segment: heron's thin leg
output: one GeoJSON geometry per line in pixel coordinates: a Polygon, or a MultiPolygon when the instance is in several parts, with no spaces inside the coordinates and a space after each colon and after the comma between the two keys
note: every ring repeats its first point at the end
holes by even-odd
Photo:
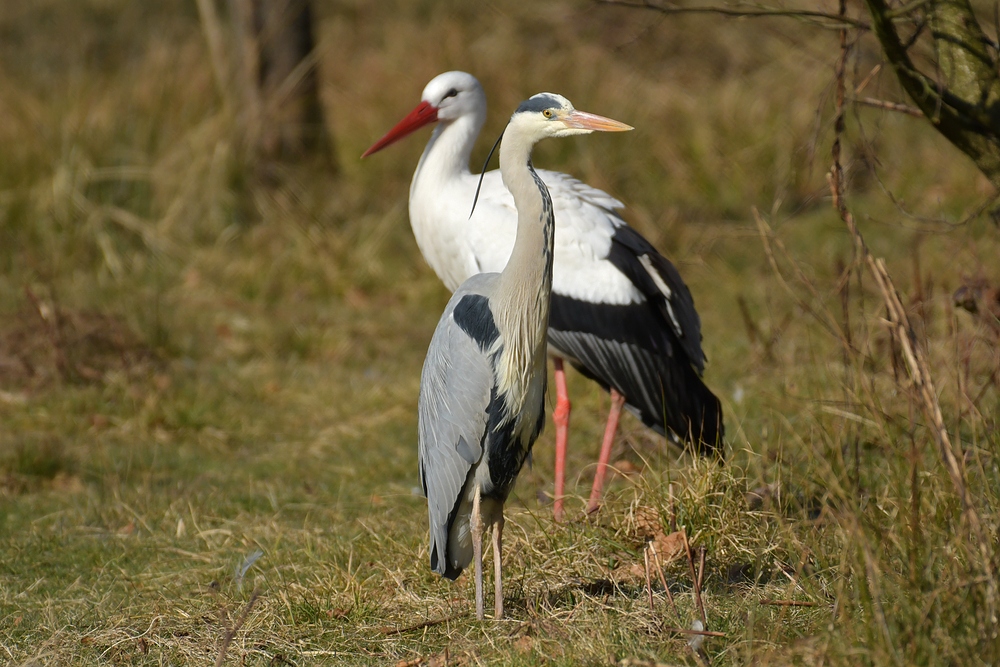
{"type": "Polygon", "coordinates": [[[598,510],[612,447],[625,397],[612,388],[610,392],[611,396],[611,406],[605,432],[592,490],[587,507],[588,514],[598,510]]]}
{"type": "Polygon", "coordinates": [[[568,437],[568,430],[571,405],[568,396],[562,358],[554,357],[553,361],[557,400],[553,415],[553,422],[556,430],[555,459],[555,494],[553,511],[555,520],[561,521],[563,513],[563,504],[566,454],[568,437]]]}
{"type": "Polygon", "coordinates": [[[499,621],[503,616],[502,568],[501,554],[502,544],[502,535],[504,524],[504,520],[501,509],[500,515],[493,527],[493,548],[495,583],[495,619],[499,621]]]}
{"type": "Polygon", "coordinates": [[[474,553],[476,608],[477,619],[484,620],[483,577],[483,557],[482,553],[483,523],[481,512],[480,495],[480,490],[477,485],[474,494],[471,521],[471,529],[474,553]]]}

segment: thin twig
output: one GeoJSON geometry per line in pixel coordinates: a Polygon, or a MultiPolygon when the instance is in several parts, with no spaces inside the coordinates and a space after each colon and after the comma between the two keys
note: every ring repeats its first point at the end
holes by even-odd
{"type": "Polygon", "coordinates": [[[757,604],[764,605],[794,607],[816,607],[821,606],[819,603],[807,601],[785,600],[762,599],[757,604]]]}
{"type": "Polygon", "coordinates": [[[876,64],[859,84],[855,88],[854,95],[860,95],[870,82],[881,69],[881,64],[876,64]]]}
{"type": "Polygon", "coordinates": [[[669,627],[665,627],[661,630],[668,632],[673,632],[682,634],[712,637],[726,637],[725,633],[715,631],[699,630],[688,629],[669,627]]]}
{"type": "Polygon", "coordinates": [[[697,581],[699,592],[703,587],[703,577],[707,550],[704,546],[699,548],[699,563],[697,581]]]}
{"type": "Polygon", "coordinates": [[[856,98],[852,100],[854,104],[902,113],[908,115],[918,118],[924,118],[923,112],[916,108],[905,104],[886,101],[868,97],[856,98]]]}
{"type": "Polygon", "coordinates": [[[380,629],[380,632],[385,635],[390,635],[401,634],[434,626],[452,621],[462,617],[468,615],[469,611],[463,611],[449,616],[436,619],[432,619],[413,625],[400,628],[393,628],[389,626],[385,626],[380,629]]]}
{"type": "Polygon", "coordinates": [[[680,620],[680,616],[670,590],[667,584],[660,559],[653,542],[648,543],[648,548],[652,551],[654,562],[657,567],[658,576],[663,586],[672,609],[676,617],[680,620]]]}
{"type": "MultiPolygon", "coordinates": [[[[220,650],[215,663],[215,667],[220,667],[223,665],[228,648],[231,642],[237,633],[245,623],[252,608],[259,597],[260,593],[259,587],[255,587],[247,603],[234,624],[230,627],[226,628],[220,650]]],[[[227,620],[224,614],[224,621],[227,620]]]]}
{"type": "Polygon", "coordinates": [[[649,556],[649,548],[643,550],[644,557],[645,575],[648,599],[650,611],[654,611],[654,604],[651,584],[649,556]]]}
{"type": "Polygon", "coordinates": [[[846,339],[840,330],[836,319],[825,305],[823,298],[798,264],[791,257],[780,238],[776,237],[771,228],[760,214],[756,207],[752,207],[751,211],[755,219],[768,261],[776,277],[789,295],[794,299],[799,307],[810,315],[833,336],[839,338],[843,345],[847,345],[846,339]],[[789,262],[799,282],[807,288],[815,303],[821,307],[823,312],[818,311],[811,303],[798,295],[785,279],[781,271],[776,257],[772,248],[772,243],[789,262]]]}
{"type": "Polygon", "coordinates": [[[683,533],[685,547],[689,565],[695,599],[703,625],[707,627],[707,619],[702,599],[698,576],[696,574],[693,555],[687,537],[686,532],[683,533]]]}

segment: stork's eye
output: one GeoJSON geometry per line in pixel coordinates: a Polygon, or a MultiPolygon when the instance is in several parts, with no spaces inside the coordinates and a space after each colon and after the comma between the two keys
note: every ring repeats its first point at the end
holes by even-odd
{"type": "Polygon", "coordinates": [[[550,119],[554,117],[554,111],[550,109],[545,109],[542,113],[545,118],[550,119]]]}
{"type": "Polygon", "coordinates": [[[455,97],[459,94],[458,93],[457,89],[453,88],[452,88],[443,96],[442,100],[448,98],[455,97]]]}

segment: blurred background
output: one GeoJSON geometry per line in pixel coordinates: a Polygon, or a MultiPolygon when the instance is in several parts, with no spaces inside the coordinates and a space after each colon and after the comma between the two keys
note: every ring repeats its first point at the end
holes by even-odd
{"type": "MultiPolygon", "coordinates": [[[[545,2],[170,0],[0,3],[0,642],[11,664],[190,663],[212,659],[257,576],[262,593],[228,651],[248,664],[498,662],[509,664],[653,664],[701,660],[662,624],[689,627],[692,599],[686,560],[667,567],[683,619],[648,610],[642,582],[621,583],[609,574],[642,559],[636,508],[656,507],[664,525],[706,548],[710,629],[727,633],[705,645],[715,664],[991,663],[995,594],[914,393],[881,302],[829,197],[839,35],[830,19],[679,14],[579,0],[545,2]],[[572,174],[626,202],[625,218],[679,267],[701,315],[709,386],[723,399],[728,464],[721,468],[683,456],[629,415],[612,456],[619,474],[598,519],[551,524],[552,428],[543,434],[511,500],[510,637],[491,642],[469,617],[419,632],[393,631],[470,605],[471,586],[433,578],[426,568],[426,516],[416,471],[416,406],[422,357],[449,294],[421,258],[406,219],[409,183],[429,130],[361,162],[359,155],[418,103],[426,81],[451,68],[472,72],[486,88],[491,113],[471,161],[476,172],[518,102],[541,90],[561,93],[579,108],[627,122],[635,132],[540,144],[533,163],[572,174]],[[791,597],[807,606],[763,606],[760,599],[791,597]]],[[[849,204],[874,255],[885,258],[934,372],[946,424],[960,447],[987,535],[998,525],[996,287],[1000,282],[994,185],[923,117],[853,102],[861,97],[911,106],[870,31],[851,29],[843,155],[849,204]]],[[[609,398],[574,373],[570,491],[586,494],[609,398]]],[[[920,25],[913,32],[915,63],[933,73],[934,49],[920,25]]],[[[778,7],[836,14],[835,2],[792,3],[778,7]]],[[[992,41],[994,5],[975,6],[992,41]]],[[[865,6],[849,2],[847,15],[868,22],[865,6]]]]}

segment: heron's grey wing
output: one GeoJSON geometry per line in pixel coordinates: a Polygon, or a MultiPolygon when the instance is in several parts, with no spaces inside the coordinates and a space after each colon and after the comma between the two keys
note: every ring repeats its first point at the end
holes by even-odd
{"type": "MultiPolygon", "coordinates": [[[[492,367],[487,352],[469,331],[467,311],[487,308],[486,297],[468,292],[469,280],[452,297],[434,333],[423,368],[419,401],[419,463],[421,484],[428,501],[431,568],[442,575],[455,577],[461,570],[453,567],[448,558],[448,534],[470,471],[482,456],[482,441],[487,421],[487,410],[493,381],[492,367]]],[[[477,276],[471,282],[478,283],[477,276]]]]}

